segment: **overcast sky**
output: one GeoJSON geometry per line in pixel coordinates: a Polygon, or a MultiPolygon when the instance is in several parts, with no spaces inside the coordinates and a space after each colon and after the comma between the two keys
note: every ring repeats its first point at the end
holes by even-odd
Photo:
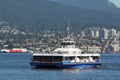
{"type": "Polygon", "coordinates": [[[120,6],[120,0],[108,0],[110,1],[117,5],[119,8],[120,6]]]}

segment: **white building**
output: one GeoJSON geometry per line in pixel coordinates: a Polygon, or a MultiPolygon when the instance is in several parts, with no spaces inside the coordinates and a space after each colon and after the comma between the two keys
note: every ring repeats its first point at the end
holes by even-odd
{"type": "Polygon", "coordinates": [[[95,33],[95,38],[98,38],[99,36],[99,30],[96,30],[95,33]]]}
{"type": "Polygon", "coordinates": [[[91,32],[91,37],[94,38],[95,38],[95,31],[93,30],[89,31],[91,32]]]}
{"type": "Polygon", "coordinates": [[[109,35],[109,30],[105,28],[103,28],[103,37],[104,39],[108,39],[109,35]]]}
{"type": "Polygon", "coordinates": [[[110,29],[110,37],[116,36],[117,32],[115,29],[110,29]]]}
{"type": "Polygon", "coordinates": [[[101,53],[101,47],[99,46],[94,46],[96,45],[90,46],[91,45],[86,46],[84,45],[79,48],[84,52],[94,53],[93,52],[101,53]]]}
{"type": "Polygon", "coordinates": [[[85,36],[85,31],[81,31],[81,37],[85,37],[86,35],[85,36]]]}

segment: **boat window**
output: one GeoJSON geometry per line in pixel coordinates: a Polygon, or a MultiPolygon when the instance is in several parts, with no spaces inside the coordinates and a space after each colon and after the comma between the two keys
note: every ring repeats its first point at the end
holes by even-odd
{"type": "Polygon", "coordinates": [[[74,43],[61,43],[61,45],[74,45],[74,43]]]}
{"type": "Polygon", "coordinates": [[[76,58],[73,56],[68,58],[70,58],[70,60],[74,60],[76,58]]]}
{"type": "Polygon", "coordinates": [[[54,54],[68,54],[70,52],[66,51],[55,51],[54,54]]]}
{"type": "Polygon", "coordinates": [[[80,56],[77,58],[82,59],[88,59],[90,57],[86,56],[80,56]]]}
{"type": "Polygon", "coordinates": [[[52,61],[50,62],[61,62],[62,60],[62,56],[50,56],[52,57],[52,61]]]}
{"type": "Polygon", "coordinates": [[[35,61],[41,61],[46,62],[46,61],[50,62],[52,59],[52,57],[48,56],[34,56],[33,59],[35,61]]]}
{"type": "Polygon", "coordinates": [[[62,56],[34,56],[33,59],[34,61],[47,62],[58,62],[62,61],[62,56]]]}
{"type": "Polygon", "coordinates": [[[63,61],[70,60],[70,58],[68,57],[63,57],[63,61]]]}
{"type": "Polygon", "coordinates": [[[97,56],[93,56],[93,59],[99,59],[99,57],[97,56]]]}

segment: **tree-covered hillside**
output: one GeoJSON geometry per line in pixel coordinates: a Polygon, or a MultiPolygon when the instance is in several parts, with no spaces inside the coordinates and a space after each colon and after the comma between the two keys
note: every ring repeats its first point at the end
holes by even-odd
{"type": "Polygon", "coordinates": [[[93,10],[102,11],[108,11],[114,13],[118,13],[119,15],[120,9],[113,4],[113,3],[108,0],[54,0],[57,2],[67,5],[69,5],[81,8],[93,10]]]}
{"type": "Polygon", "coordinates": [[[116,29],[120,24],[120,15],[119,15],[112,13],[101,11],[97,11],[80,8],[69,6],[71,5],[66,5],[55,2],[48,0],[0,0],[0,20],[8,22],[11,26],[17,25],[16,26],[21,30],[27,32],[39,32],[45,30],[43,29],[48,29],[57,31],[60,30],[64,30],[66,26],[68,19],[71,23],[72,27],[74,27],[74,31],[80,29],[84,23],[85,26],[83,27],[88,27],[85,25],[90,25],[90,26],[94,25],[98,25],[111,26],[116,26],[116,29]]]}

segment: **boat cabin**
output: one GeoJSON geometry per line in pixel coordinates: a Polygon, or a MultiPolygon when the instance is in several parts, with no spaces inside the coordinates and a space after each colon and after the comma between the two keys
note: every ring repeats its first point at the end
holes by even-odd
{"type": "Polygon", "coordinates": [[[63,48],[75,48],[75,42],[73,41],[65,41],[61,42],[62,49],[63,48]]]}
{"type": "Polygon", "coordinates": [[[73,63],[71,62],[94,62],[99,60],[99,58],[96,54],[96,56],[87,55],[89,56],[85,56],[79,55],[81,56],[69,55],[70,56],[66,55],[61,55],[63,56],[60,55],[56,56],[58,55],[52,56],[50,55],[46,56],[40,55],[42,56],[33,56],[32,61],[46,63],[50,63],[63,62],[67,62],[65,61],[73,63]]]}

